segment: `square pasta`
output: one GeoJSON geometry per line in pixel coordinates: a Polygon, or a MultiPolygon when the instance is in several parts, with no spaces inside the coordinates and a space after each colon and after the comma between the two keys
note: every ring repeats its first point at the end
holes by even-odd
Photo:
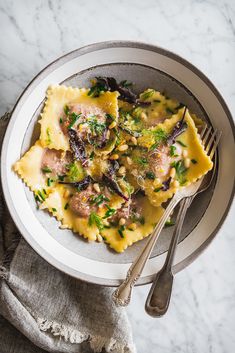
{"type": "Polygon", "coordinates": [[[109,209],[108,208],[103,204],[96,213],[92,213],[87,217],[81,217],[77,215],[70,206],[71,197],[74,195],[75,190],[73,187],[62,185],[57,185],[45,200],[40,206],[40,209],[46,209],[55,216],[57,220],[61,222],[62,226],[60,227],[71,229],[76,233],[91,241],[100,240],[101,236],[101,230],[105,225],[105,219],[103,219],[107,211],[107,210],[111,209],[117,210],[121,207],[123,203],[123,199],[114,193],[111,197],[109,201],[109,209]]]}
{"type": "Polygon", "coordinates": [[[47,184],[47,179],[46,175],[42,171],[41,163],[44,153],[44,149],[41,144],[39,140],[21,157],[21,159],[14,164],[13,169],[20,177],[25,183],[36,195],[41,193],[42,200],[48,189],[50,189],[47,184]]]}
{"type": "Polygon", "coordinates": [[[181,109],[178,113],[167,119],[162,123],[151,129],[142,131],[142,136],[138,138],[138,148],[134,148],[131,155],[132,161],[131,167],[124,159],[123,162],[131,175],[135,177],[139,185],[144,190],[150,201],[154,206],[158,206],[167,201],[180,187],[187,186],[203,176],[212,168],[213,164],[211,160],[207,155],[205,151],[193,119],[187,110],[183,121],[187,124],[186,130],[177,137],[175,143],[170,146],[166,143],[167,137],[173,130],[176,125],[182,118],[185,109],[181,109]]]}
{"type": "Polygon", "coordinates": [[[45,105],[39,121],[41,128],[40,140],[43,147],[59,149],[66,151],[69,150],[69,141],[62,124],[63,117],[66,113],[65,108],[71,106],[79,107],[84,114],[91,114],[95,115],[97,112],[104,115],[108,114],[117,120],[118,115],[118,104],[117,102],[118,92],[104,92],[98,97],[89,96],[89,89],[81,88],[81,89],[58,85],[49,87],[47,91],[45,105]]]}

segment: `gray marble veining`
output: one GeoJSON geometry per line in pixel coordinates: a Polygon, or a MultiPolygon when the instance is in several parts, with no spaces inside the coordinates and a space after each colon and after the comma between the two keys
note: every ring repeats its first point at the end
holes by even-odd
{"type": "MultiPolygon", "coordinates": [[[[38,71],[62,54],[84,45],[98,41],[121,39],[145,41],[165,47],[183,56],[207,74],[223,95],[232,113],[235,109],[235,2],[231,0],[178,0],[172,1],[160,0],[130,1],[118,0],[81,1],[71,0],[64,1],[28,0],[14,1],[0,0],[0,31],[1,35],[0,58],[0,114],[10,109],[23,89],[38,71]]],[[[215,353],[231,353],[235,351],[235,255],[234,218],[235,208],[234,206],[221,231],[209,248],[187,269],[177,275],[172,300],[169,311],[163,319],[152,319],[144,313],[144,304],[149,286],[136,288],[132,303],[128,309],[134,332],[138,352],[145,353],[153,352],[168,353],[180,352],[185,353],[210,352],[215,353]]]]}

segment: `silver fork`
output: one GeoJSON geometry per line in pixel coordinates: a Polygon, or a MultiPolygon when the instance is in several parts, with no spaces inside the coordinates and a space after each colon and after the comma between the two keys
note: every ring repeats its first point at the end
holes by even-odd
{"type": "MultiPolygon", "coordinates": [[[[118,306],[127,306],[130,302],[132,290],[134,285],[140,276],[149,257],[164,226],[166,221],[177,204],[182,200],[189,197],[195,196],[203,182],[204,178],[202,178],[194,183],[186,187],[179,190],[175,194],[169,203],[163,215],[159,221],[152,234],[149,238],[145,246],[139,255],[133,263],[130,268],[127,274],[126,278],[121,284],[114,292],[112,297],[114,302],[118,306]]],[[[202,135],[202,141],[205,147],[207,154],[210,155],[211,151],[215,151],[218,143],[216,142],[217,130],[216,130],[211,134],[212,128],[205,127],[202,135]]]]}
{"type": "MultiPolygon", "coordinates": [[[[210,157],[212,160],[214,156],[214,166],[210,176],[208,173],[204,178],[200,187],[196,194],[181,201],[179,210],[176,221],[176,225],[167,254],[165,262],[161,270],[158,272],[149,292],[146,302],[145,307],[146,312],[151,316],[155,317],[159,317],[164,315],[168,309],[170,301],[171,296],[174,277],[172,270],[175,254],[179,238],[187,211],[193,200],[195,196],[204,191],[208,189],[212,182],[215,175],[217,164],[217,159],[216,148],[219,142],[221,134],[220,132],[215,131],[215,141],[210,153],[210,157]]],[[[203,133],[202,131],[201,136],[203,142],[204,140],[203,133]]]]}

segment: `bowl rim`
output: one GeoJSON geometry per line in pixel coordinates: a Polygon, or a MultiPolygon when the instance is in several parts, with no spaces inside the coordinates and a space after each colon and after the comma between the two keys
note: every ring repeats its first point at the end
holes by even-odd
{"type": "MultiPolygon", "coordinates": [[[[43,68],[29,83],[18,98],[11,112],[13,119],[11,118],[7,127],[3,141],[1,155],[1,161],[4,161],[7,153],[7,145],[11,129],[11,126],[17,118],[17,112],[24,103],[29,94],[33,91],[34,87],[46,76],[48,72],[58,65],[58,62],[62,64],[69,58],[80,56],[84,54],[108,48],[123,47],[142,49],[154,52],[168,57],[185,66],[199,77],[211,90],[219,101],[227,116],[233,133],[233,139],[235,142],[235,124],[231,113],[224,99],[218,90],[209,78],[195,66],[179,55],[162,47],[143,42],[135,41],[116,40],[114,41],[107,41],[99,42],[80,47],[61,56],[56,59],[43,68]]],[[[227,206],[217,226],[207,239],[190,255],[173,267],[174,273],[181,271],[193,262],[209,245],[219,231],[227,217],[233,201],[235,192],[235,181],[234,179],[233,188],[227,206]]],[[[4,198],[10,213],[17,227],[21,233],[24,233],[24,226],[18,218],[18,216],[14,211],[13,206],[10,201],[9,192],[3,181],[6,175],[5,163],[1,163],[1,180],[4,198]]],[[[79,279],[90,283],[94,283],[106,286],[116,286],[118,285],[117,281],[100,278],[85,274],[79,272],[79,279]]],[[[55,260],[50,259],[46,256],[47,252],[43,250],[42,255],[46,261],[55,267],[73,277],[73,275],[57,264],[55,260]]],[[[154,276],[150,275],[140,279],[137,285],[144,285],[152,282],[154,276]]],[[[38,254],[38,250],[31,245],[38,254]]],[[[75,274],[74,278],[78,278],[75,274]]]]}

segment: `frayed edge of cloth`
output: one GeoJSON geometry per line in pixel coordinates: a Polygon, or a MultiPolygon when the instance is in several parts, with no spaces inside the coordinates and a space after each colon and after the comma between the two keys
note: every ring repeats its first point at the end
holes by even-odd
{"type": "Polygon", "coordinates": [[[76,329],[70,327],[66,327],[63,325],[56,322],[41,318],[39,318],[35,321],[37,321],[38,326],[41,331],[48,331],[54,336],[62,338],[67,342],[74,344],[78,344],[87,341],[89,341],[91,349],[95,352],[100,353],[104,348],[107,353],[136,353],[136,349],[134,345],[127,345],[123,344],[112,338],[109,339],[105,337],[97,336],[92,336],[88,334],[85,334],[76,329]]]}
{"type": "Polygon", "coordinates": [[[0,279],[8,280],[9,275],[9,271],[3,266],[0,266],[0,279]]]}

